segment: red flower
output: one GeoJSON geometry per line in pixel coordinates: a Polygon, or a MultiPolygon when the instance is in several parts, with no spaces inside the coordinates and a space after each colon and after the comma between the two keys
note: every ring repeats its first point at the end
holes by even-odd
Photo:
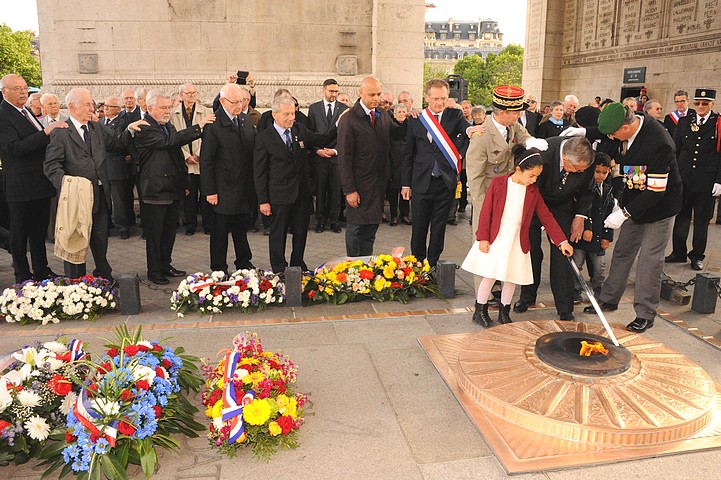
{"type": "Polygon", "coordinates": [[[316,291],[314,290],[310,290],[312,291],[308,292],[308,298],[312,301],[316,294],[316,291]]]}
{"type": "Polygon", "coordinates": [[[370,280],[374,278],[374,274],[373,274],[372,270],[364,269],[360,271],[360,278],[364,280],[370,280]]]}
{"type": "Polygon", "coordinates": [[[162,362],[163,367],[167,368],[165,369],[170,369],[172,365],[172,363],[171,361],[167,359],[163,359],[162,362]]]}
{"type": "Polygon", "coordinates": [[[404,274],[404,276],[408,276],[412,272],[412,268],[410,267],[405,267],[407,268],[403,268],[402,270],[404,274]]]}
{"type": "Polygon", "coordinates": [[[107,355],[112,358],[119,355],[119,351],[118,348],[114,347],[113,347],[107,351],[107,355]]]}
{"type": "Polygon", "coordinates": [[[153,344],[153,348],[151,349],[155,352],[158,352],[163,351],[163,347],[158,344],[153,344]]]}
{"type": "Polygon", "coordinates": [[[162,408],[156,405],[157,406],[152,406],[153,411],[154,409],[155,414],[155,418],[158,419],[161,417],[162,413],[162,408]]]}
{"type": "Polygon", "coordinates": [[[102,374],[105,374],[112,370],[111,363],[109,362],[105,362],[105,363],[99,366],[98,368],[98,372],[102,374]]]}
{"type": "Polygon", "coordinates": [[[124,421],[120,421],[118,425],[118,431],[123,434],[129,436],[130,436],[135,433],[136,429],[131,423],[129,423],[129,419],[125,418],[128,420],[128,422],[124,421]]]}
{"type": "Polygon", "coordinates": [[[282,428],[282,434],[287,435],[293,429],[294,425],[293,418],[287,415],[285,415],[280,417],[277,421],[278,425],[282,428]]]}
{"type": "Polygon", "coordinates": [[[342,283],[346,283],[347,281],[347,274],[343,272],[341,273],[339,273],[336,277],[337,281],[341,282],[342,283]]]}
{"type": "Polygon", "coordinates": [[[128,345],[123,348],[123,350],[127,356],[135,356],[139,351],[139,347],[136,345],[128,345]]]}
{"type": "Polygon", "coordinates": [[[280,365],[276,360],[272,359],[270,359],[269,362],[269,364],[272,369],[280,370],[281,366],[280,365]]]}
{"type": "Polygon", "coordinates": [[[126,402],[131,401],[134,397],[134,395],[130,390],[124,389],[121,393],[120,399],[124,402],[126,402]]]}
{"type": "Polygon", "coordinates": [[[138,380],[140,381],[136,382],[136,387],[141,390],[149,390],[150,386],[147,380],[138,380]]]}
{"type": "Polygon", "coordinates": [[[156,377],[157,376],[164,379],[165,379],[165,374],[162,368],[158,366],[158,367],[155,368],[156,377]]]}
{"type": "Polygon", "coordinates": [[[65,396],[69,394],[72,389],[72,383],[61,375],[59,374],[54,374],[48,382],[48,388],[54,393],[59,396],[65,396]]]}
{"type": "Polygon", "coordinates": [[[139,351],[143,352],[147,352],[151,349],[145,345],[137,345],[139,351]]]}
{"type": "MultiPolygon", "coordinates": [[[[73,435],[72,434],[70,430],[68,430],[67,432],[66,430],[65,439],[67,444],[69,444],[76,441],[77,439],[77,437],[73,435]]],[[[1,428],[0,431],[2,431],[1,428]]]]}
{"type": "Polygon", "coordinates": [[[243,280],[237,280],[235,284],[235,285],[239,287],[240,292],[242,292],[246,290],[247,289],[247,285],[245,281],[243,280]]]}
{"type": "Polygon", "coordinates": [[[12,425],[12,424],[4,420],[0,420],[0,433],[2,433],[2,432],[5,428],[13,426],[12,425]]]}
{"type": "Polygon", "coordinates": [[[215,286],[212,290],[212,292],[211,292],[213,296],[219,296],[222,292],[223,291],[220,286],[215,286]]]}
{"type": "Polygon", "coordinates": [[[402,284],[398,282],[391,282],[390,288],[402,288],[402,284]]]}
{"type": "Polygon", "coordinates": [[[266,291],[272,288],[272,283],[268,280],[265,279],[261,281],[259,287],[260,291],[266,291]]]}
{"type": "Polygon", "coordinates": [[[96,394],[98,390],[97,384],[89,384],[87,388],[89,397],[90,396],[94,396],[95,392],[96,394]]]}

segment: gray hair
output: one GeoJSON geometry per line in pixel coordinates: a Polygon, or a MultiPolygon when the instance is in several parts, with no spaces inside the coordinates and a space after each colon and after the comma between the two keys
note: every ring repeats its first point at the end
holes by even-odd
{"type": "Polygon", "coordinates": [[[649,99],[644,105],[644,112],[647,113],[649,112],[652,107],[652,106],[654,103],[658,103],[660,106],[660,101],[659,101],[656,99],[649,99]]]}
{"type": "Polygon", "coordinates": [[[295,101],[291,95],[282,94],[277,96],[273,98],[271,109],[272,113],[276,113],[280,111],[281,105],[292,105],[295,111],[295,101]]]}
{"type": "Polygon", "coordinates": [[[179,87],[179,89],[178,93],[184,93],[184,90],[189,86],[193,86],[193,84],[189,82],[187,82],[179,87]]]}
{"type": "Polygon", "coordinates": [[[486,109],[484,106],[480,105],[478,106],[474,106],[471,110],[471,115],[477,114],[478,113],[482,113],[485,117],[486,113],[486,109]]]}
{"type": "Polygon", "coordinates": [[[80,96],[83,94],[87,94],[92,97],[91,93],[88,89],[82,88],[74,88],[65,96],[65,105],[69,108],[71,104],[79,107],[80,101],[80,96]]]}
{"type": "Polygon", "coordinates": [[[221,88],[220,92],[220,96],[223,98],[227,98],[227,96],[230,92],[231,91],[236,91],[238,92],[242,90],[242,86],[241,88],[238,84],[232,83],[227,83],[221,88]]]}
{"type": "Polygon", "coordinates": [[[626,106],[625,105],[626,110],[626,114],[622,122],[621,126],[625,125],[629,125],[633,124],[636,119],[636,116],[634,112],[630,107],[626,106]]]}
{"type": "Polygon", "coordinates": [[[137,100],[137,95],[135,91],[132,88],[128,87],[121,91],[120,98],[124,97],[124,95],[123,94],[128,91],[130,91],[133,97],[137,100]]]}
{"type": "MultiPolygon", "coordinates": [[[[149,94],[149,90],[148,89],[143,87],[143,88],[138,89],[135,91],[135,95],[136,99],[140,99],[145,97],[147,93],[148,94],[149,94]]],[[[169,95],[168,98],[170,98],[169,95]]]]}
{"type": "Polygon", "coordinates": [[[166,98],[170,100],[171,96],[163,90],[158,89],[154,89],[147,92],[146,103],[147,107],[155,106],[157,102],[157,99],[162,98],[166,98]]]}
{"type": "Polygon", "coordinates": [[[577,104],[581,104],[580,103],[578,99],[575,95],[571,94],[564,96],[564,100],[563,103],[573,102],[577,104]]]}
{"type": "Polygon", "coordinates": [[[584,137],[571,137],[563,143],[563,154],[573,166],[583,165],[586,166],[590,165],[594,162],[595,156],[594,150],[588,140],[584,137]]]}
{"type": "Polygon", "coordinates": [[[40,98],[40,102],[44,105],[47,101],[51,99],[56,99],[54,100],[59,101],[58,97],[54,94],[50,93],[44,93],[40,98]]]}

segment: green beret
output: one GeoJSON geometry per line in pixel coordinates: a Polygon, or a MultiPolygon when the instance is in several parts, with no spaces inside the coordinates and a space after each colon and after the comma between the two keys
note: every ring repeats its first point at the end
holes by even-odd
{"type": "Polygon", "coordinates": [[[623,121],[627,114],[627,108],[620,103],[616,102],[606,105],[605,107],[601,112],[598,118],[598,127],[600,132],[605,135],[611,134],[617,131],[622,126],[623,121]]]}

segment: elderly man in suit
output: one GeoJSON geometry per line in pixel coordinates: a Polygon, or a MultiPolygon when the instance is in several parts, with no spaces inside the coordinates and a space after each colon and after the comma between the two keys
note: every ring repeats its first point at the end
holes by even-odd
{"type": "Polygon", "coordinates": [[[293,236],[290,266],[300,266],[304,271],[308,268],[304,261],[304,254],[307,236],[311,196],[310,186],[308,182],[308,148],[313,148],[318,145],[326,145],[335,138],[336,131],[334,123],[324,134],[311,132],[302,124],[295,124],[295,102],[290,95],[282,95],[273,100],[272,109],[274,121],[273,127],[265,130],[258,135],[255,145],[254,162],[255,185],[261,214],[273,217],[269,239],[269,253],[272,270],[281,274],[288,265],[285,256],[287,234],[289,227],[293,236]]]}
{"type": "MultiPolygon", "coordinates": [[[[339,222],[341,194],[341,186],[338,171],[338,160],[335,139],[325,145],[318,146],[311,157],[313,178],[315,187],[316,199],[316,233],[322,233],[328,224],[333,232],[340,233],[341,229],[339,222]]],[[[320,133],[324,133],[335,127],[335,123],[347,106],[337,100],[339,89],[338,81],[331,78],[323,81],[323,99],[310,105],[308,112],[308,126],[310,130],[320,133]]]]}
{"type": "Polygon", "coordinates": [[[31,279],[40,280],[55,276],[48,266],[45,238],[50,216],[50,199],[55,193],[53,186],[43,173],[46,148],[50,141],[49,136],[56,128],[67,128],[67,123],[59,121],[43,127],[25,106],[28,95],[27,83],[20,75],[10,74],[0,79],[0,86],[4,98],[0,104],[0,156],[4,173],[4,187],[9,212],[10,228],[10,244],[16,283],[31,279]],[[33,267],[31,272],[27,257],[28,243],[33,267]]]}
{"type": "Polygon", "coordinates": [[[58,97],[51,93],[45,93],[40,97],[40,101],[45,114],[40,120],[40,122],[46,128],[51,122],[67,121],[68,117],[60,112],[60,105],[58,97]]]}
{"type": "MultiPolygon", "coordinates": [[[[93,193],[92,214],[92,226],[89,243],[95,264],[93,275],[113,281],[112,270],[107,258],[109,215],[111,204],[106,149],[121,153],[126,150],[120,140],[98,123],[91,120],[95,107],[91,93],[87,89],[75,88],[68,93],[65,99],[70,115],[67,129],[56,130],[51,136],[50,144],[47,148],[44,169],[45,174],[60,193],[64,176],[82,177],[90,181],[93,193]]],[[[85,275],[85,262],[75,263],[65,260],[65,275],[74,278],[85,275]]]]}
{"type": "Polygon", "coordinates": [[[214,218],[210,239],[210,266],[213,271],[228,271],[227,257],[228,235],[232,235],[235,252],[235,269],[253,269],[252,254],[247,238],[247,232],[253,222],[253,217],[258,208],[255,195],[253,172],[253,152],[255,141],[255,130],[249,117],[242,113],[242,88],[233,82],[223,86],[220,92],[220,106],[216,111],[217,121],[209,126],[204,133],[203,148],[201,152],[201,188],[214,212],[214,218]]]}
{"type": "Polygon", "coordinates": [[[134,143],[138,153],[140,164],[140,180],[146,236],[147,275],[151,282],[162,285],[170,283],[168,277],[183,277],[187,273],[173,267],[171,257],[175,239],[179,203],[186,194],[187,184],[187,171],[185,158],[181,150],[182,146],[200,137],[202,129],[207,123],[212,123],[216,117],[212,114],[205,116],[199,123],[179,131],[170,123],[171,107],[170,95],[160,90],[151,90],[146,97],[147,112],[143,119],[149,124],[141,128],[134,138],[134,143]]]}
{"type": "Polygon", "coordinates": [[[413,213],[412,226],[411,251],[420,261],[427,259],[431,266],[435,266],[443,250],[447,217],[458,190],[461,155],[452,140],[458,138],[461,152],[467,147],[468,138],[467,133],[472,126],[463,116],[462,111],[456,108],[446,108],[449,92],[449,85],[445,80],[433,79],[427,82],[425,88],[425,98],[429,107],[416,117],[408,120],[407,137],[402,174],[402,188],[401,193],[404,199],[411,200],[411,208],[413,213]],[[430,227],[430,239],[426,244],[430,227]]]}
{"type": "MultiPolygon", "coordinates": [[[[107,157],[107,167],[112,203],[112,222],[118,228],[118,232],[121,239],[129,238],[130,228],[135,224],[135,217],[133,207],[134,167],[132,157],[128,152],[109,153],[107,157]]],[[[108,97],[103,107],[106,117],[99,122],[115,136],[119,138],[128,125],[127,117],[120,115],[122,109],[119,97],[108,97]]]]}
{"type": "MultiPolygon", "coordinates": [[[[187,167],[188,177],[188,187],[189,193],[184,197],[183,206],[185,231],[186,235],[193,235],[197,227],[197,216],[200,211],[205,233],[209,233],[212,225],[212,210],[201,192],[200,183],[200,154],[203,141],[199,138],[181,147],[187,167]]],[[[198,92],[191,82],[180,86],[181,103],[171,111],[170,123],[179,131],[201,122],[205,116],[212,112],[201,104],[198,100],[198,92]]]]}

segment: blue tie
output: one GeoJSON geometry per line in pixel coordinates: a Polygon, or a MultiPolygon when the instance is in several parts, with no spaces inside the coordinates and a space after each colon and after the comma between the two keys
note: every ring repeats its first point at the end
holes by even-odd
{"type": "Polygon", "coordinates": [[[288,129],[286,129],[284,133],[285,138],[285,142],[290,153],[291,152],[292,154],[292,142],[290,136],[290,130],[288,129]]]}

